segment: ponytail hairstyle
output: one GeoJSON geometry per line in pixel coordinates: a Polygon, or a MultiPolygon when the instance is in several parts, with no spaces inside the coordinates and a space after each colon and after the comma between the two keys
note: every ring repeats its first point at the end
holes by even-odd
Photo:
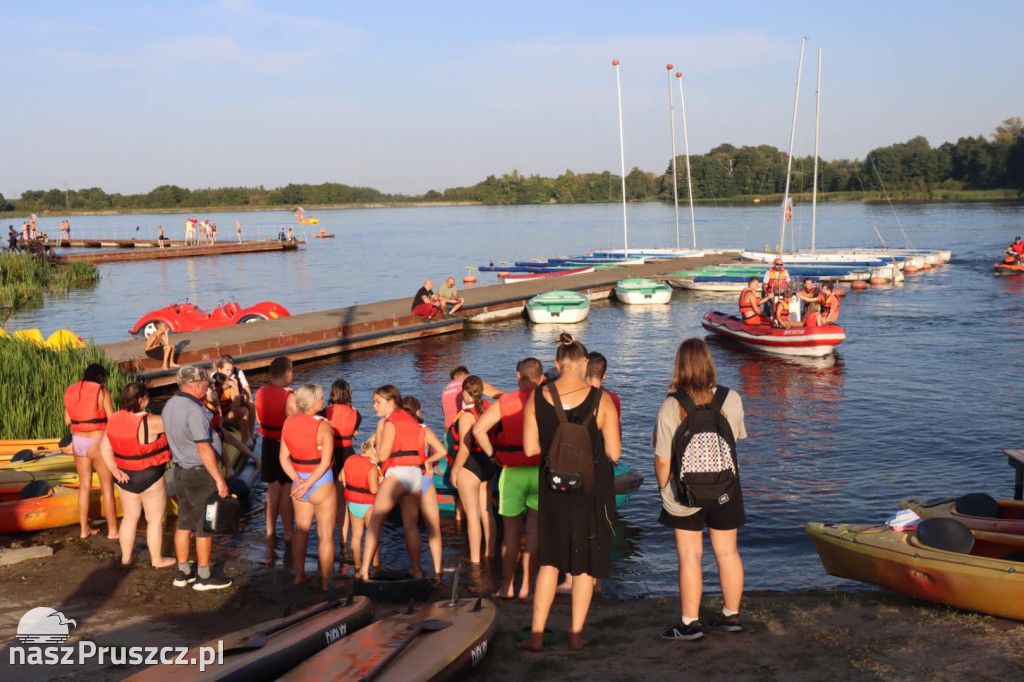
{"type": "Polygon", "coordinates": [[[419,414],[422,408],[421,403],[415,396],[408,395],[403,397],[402,398],[400,407],[414,417],[421,425],[424,421],[419,414]]]}
{"type": "Polygon", "coordinates": [[[483,398],[483,382],[481,378],[475,375],[469,375],[463,382],[463,391],[471,396],[472,404],[478,411],[482,411],[484,407],[483,398]]]}
{"type": "Polygon", "coordinates": [[[556,360],[559,364],[581,362],[586,362],[588,358],[588,354],[584,345],[578,341],[575,341],[571,335],[566,332],[562,332],[557,342],[559,346],[556,352],[556,360]]]}
{"type": "Polygon", "coordinates": [[[350,385],[343,379],[338,379],[332,383],[330,391],[330,403],[334,405],[344,405],[351,406],[352,402],[352,393],[350,385]]]}
{"type": "Polygon", "coordinates": [[[671,391],[682,390],[687,393],[696,405],[709,404],[713,396],[713,388],[717,383],[717,376],[710,350],[703,340],[695,337],[683,341],[678,348],[675,360],[674,374],[670,387],[671,391]]]}

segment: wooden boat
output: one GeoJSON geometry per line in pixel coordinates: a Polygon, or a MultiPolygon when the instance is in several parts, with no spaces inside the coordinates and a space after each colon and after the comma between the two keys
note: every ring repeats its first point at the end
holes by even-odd
{"type": "MultiPolygon", "coordinates": [[[[40,486],[47,490],[44,494],[26,499],[8,499],[0,498],[0,534],[35,531],[79,524],[78,509],[79,488],[40,486]]],[[[100,491],[96,488],[91,492],[90,503],[90,518],[98,518],[102,516],[100,491]]],[[[120,499],[115,487],[115,501],[118,517],[122,514],[120,499]]]]}
{"type": "MultiPolygon", "coordinates": [[[[203,672],[194,665],[189,666],[166,664],[149,667],[126,679],[135,682],[170,680],[204,681],[227,680],[242,682],[272,681],[286,673],[298,664],[368,624],[373,618],[374,610],[372,602],[364,597],[352,597],[345,601],[335,600],[315,605],[289,616],[254,625],[239,631],[222,636],[200,645],[208,650],[223,652],[222,662],[207,663],[203,672]]],[[[201,649],[198,645],[184,654],[184,660],[200,661],[201,649]]]]}
{"type": "Polygon", "coordinates": [[[935,518],[922,521],[916,531],[894,531],[886,526],[868,525],[809,523],[805,527],[827,572],[835,576],[878,585],[913,597],[960,608],[1024,621],[1024,599],[1010,596],[1024,594],[1024,536],[972,531],[954,519],[935,518]]]}
{"type": "Polygon", "coordinates": [[[76,471],[75,456],[57,452],[34,454],[25,459],[18,461],[11,460],[0,464],[0,472],[5,471],[68,471],[72,472],[76,471]]]}
{"type": "Polygon", "coordinates": [[[928,500],[903,500],[899,503],[901,508],[909,509],[923,518],[954,518],[973,530],[1024,535],[1024,501],[996,499],[984,493],[973,493],[954,498],[947,498],[928,500]]]}
{"type": "Polygon", "coordinates": [[[299,665],[280,679],[290,682],[319,679],[417,682],[465,678],[484,659],[498,628],[497,610],[493,603],[482,598],[445,600],[383,619],[363,628],[334,644],[299,665]]]}
{"type": "Polygon", "coordinates": [[[670,302],[672,293],[672,287],[664,282],[642,278],[632,278],[619,281],[616,285],[615,290],[616,298],[621,302],[627,304],[666,304],[670,302]]]}
{"type": "Polygon", "coordinates": [[[764,325],[746,325],[739,317],[711,310],[702,317],[702,325],[706,330],[737,341],[747,346],[761,351],[785,355],[806,356],[823,356],[833,353],[835,349],[845,338],[845,331],[839,325],[829,325],[824,327],[783,329],[764,325]]]}
{"type": "Polygon", "coordinates": [[[562,290],[544,293],[531,298],[526,305],[526,311],[531,321],[536,324],[569,324],[581,322],[588,317],[590,308],[590,299],[584,294],[573,291],[562,290]]]}
{"type": "Polygon", "coordinates": [[[509,284],[523,281],[581,274],[588,274],[594,272],[595,268],[591,267],[583,267],[537,272],[516,273],[510,272],[498,276],[504,284],[509,284]]]}

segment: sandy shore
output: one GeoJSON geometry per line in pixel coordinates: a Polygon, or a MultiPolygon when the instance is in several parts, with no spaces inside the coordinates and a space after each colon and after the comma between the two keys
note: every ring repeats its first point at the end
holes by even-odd
{"type": "MultiPolygon", "coordinates": [[[[587,648],[578,653],[567,650],[568,598],[558,597],[550,623],[557,641],[540,654],[515,651],[515,634],[530,621],[530,604],[517,601],[499,603],[501,630],[476,678],[490,680],[651,680],[691,673],[706,679],[752,680],[1018,680],[1024,678],[1024,624],[926,604],[884,592],[866,590],[849,592],[755,593],[744,595],[744,633],[709,632],[701,642],[663,641],[659,634],[678,617],[678,599],[623,600],[596,598],[585,633],[587,648]]],[[[230,589],[203,593],[171,587],[172,569],[154,570],[143,556],[131,570],[121,569],[116,544],[101,537],[83,542],[62,529],[32,536],[32,542],[54,546],[54,556],[0,568],[0,581],[5,587],[0,612],[1,667],[22,682],[73,677],[106,680],[120,679],[139,668],[127,666],[45,667],[9,666],[7,644],[13,641],[21,615],[38,606],[53,607],[78,622],[73,635],[104,646],[167,646],[192,645],[320,601],[321,593],[311,585],[293,587],[289,573],[244,560],[230,560],[217,567],[236,581],[230,589]]],[[[351,588],[348,579],[338,579],[338,591],[344,595],[351,588]]],[[[704,602],[709,614],[721,602],[709,597],[704,602]]],[[[378,615],[393,613],[397,607],[379,606],[378,615]]],[[[16,540],[0,537],[0,546],[11,546],[16,540]]],[[[439,600],[450,586],[443,585],[436,596],[439,600]]]]}

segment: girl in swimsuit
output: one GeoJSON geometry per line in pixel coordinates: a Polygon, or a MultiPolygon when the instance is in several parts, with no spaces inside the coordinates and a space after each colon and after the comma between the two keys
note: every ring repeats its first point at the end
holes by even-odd
{"type": "Polygon", "coordinates": [[[458,431],[458,451],[451,470],[451,479],[456,485],[465,511],[471,563],[478,564],[480,560],[482,538],[486,556],[492,559],[494,555],[493,538],[498,536],[494,520],[490,512],[491,500],[491,490],[490,481],[495,477],[495,467],[474,441],[472,430],[479,415],[483,414],[488,404],[483,399],[483,383],[481,378],[474,375],[466,378],[463,383],[463,409],[455,427],[458,431]]]}

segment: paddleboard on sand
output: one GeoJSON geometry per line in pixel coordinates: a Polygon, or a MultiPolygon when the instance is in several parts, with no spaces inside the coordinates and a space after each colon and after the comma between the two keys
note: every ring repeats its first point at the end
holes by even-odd
{"type": "Polygon", "coordinates": [[[326,649],[295,668],[281,679],[293,682],[318,679],[412,682],[444,680],[460,678],[482,662],[497,631],[497,610],[493,603],[482,598],[445,600],[375,622],[326,649]]]}
{"type": "MultiPolygon", "coordinates": [[[[339,640],[343,641],[354,631],[368,624],[373,619],[373,604],[368,598],[356,596],[347,601],[336,600],[319,604],[286,617],[262,623],[206,642],[202,647],[211,647],[214,652],[223,650],[223,663],[208,664],[202,673],[196,665],[159,665],[148,668],[127,679],[132,681],[185,680],[234,680],[247,682],[276,679],[301,662],[339,640]]],[[[199,660],[200,648],[195,646],[184,658],[199,660]]]]}

